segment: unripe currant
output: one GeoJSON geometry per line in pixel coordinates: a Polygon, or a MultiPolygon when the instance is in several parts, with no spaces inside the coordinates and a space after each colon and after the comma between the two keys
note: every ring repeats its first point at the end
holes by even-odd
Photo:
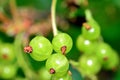
{"type": "Polygon", "coordinates": [[[60,77],[54,76],[52,76],[52,80],[72,80],[72,78],[71,74],[68,73],[70,72],[67,73],[64,75],[60,77]]]}
{"type": "Polygon", "coordinates": [[[83,37],[90,40],[94,40],[98,38],[99,38],[100,34],[100,27],[99,26],[96,22],[92,21],[88,21],[90,22],[83,23],[82,29],[82,33],[83,37]]]}
{"type": "Polygon", "coordinates": [[[24,48],[24,52],[30,53],[30,55],[33,59],[37,61],[41,61],[45,60],[51,55],[53,50],[52,45],[48,39],[42,36],[37,36],[31,40],[29,46],[24,48]]]}
{"type": "Polygon", "coordinates": [[[1,78],[7,80],[5,79],[9,80],[7,79],[12,80],[12,78],[14,78],[17,72],[17,66],[15,65],[1,65],[2,69],[1,70],[0,76],[1,78]]]}
{"type": "Polygon", "coordinates": [[[76,41],[76,45],[79,51],[80,51],[86,54],[93,54],[93,53],[95,49],[97,41],[96,43],[96,41],[92,41],[88,39],[86,39],[81,35],[79,35],[76,41]]]}
{"type": "Polygon", "coordinates": [[[71,50],[73,44],[72,39],[68,34],[64,33],[60,33],[58,34],[53,38],[52,42],[54,50],[59,53],[66,54],[71,50]]]}
{"type": "Polygon", "coordinates": [[[49,72],[54,75],[60,77],[58,76],[62,76],[66,74],[68,70],[69,66],[69,63],[66,57],[63,55],[59,53],[54,53],[56,54],[52,54],[47,60],[46,63],[46,67],[49,72]]]}
{"type": "Polygon", "coordinates": [[[3,43],[1,47],[0,45],[0,60],[3,62],[9,62],[7,63],[14,61],[15,59],[15,55],[16,55],[14,51],[14,47],[13,44],[7,43],[3,43]]]}
{"type": "Polygon", "coordinates": [[[112,49],[107,43],[101,42],[101,44],[100,42],[96,48],[96,56],[101,63],[104,64],[112,57],[112,49]]]}
{"type": "Polygon", "coordinates": [[[79,68],[84,75],[93,75],[97,74],[100,70],[101,68],[101,64],[95,55],[85,55],[83,54],[79,59],[79,68]]]}

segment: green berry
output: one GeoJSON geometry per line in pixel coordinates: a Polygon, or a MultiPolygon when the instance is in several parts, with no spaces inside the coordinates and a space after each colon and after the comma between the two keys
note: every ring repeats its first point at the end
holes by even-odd
{"type": "Polygon", "coordinates": [[[100,29],[99,25],[95,22],[91,21],[88,22],[83,24],[82,29],[82,33],[83,37],[90,40],[94,40],[98,38],[99,38],[100,34],[100,29]]]}
{"type": "Polygon", "coordinates": [[[51,75],[46,68],[47,67],[42,67],[39,71],[39,79],[42,80],[50,80],[51,79],[51,75]]]}
{"type": "Polygon", "coordinates": [[[52,41],[53,47],[56,52],[64,54],[69,52],[71,49],[73,44],[72,39],[68,34],[64,33],[60,33],[58,34],[54,37],[52,41]]]}
{"type": "Polygon", "coordinates": [[[89,55],[82,55],[79,60],[79,67],[81,71],[82,71],[84,75],[92,75],[96,74],[100,71],[101,67],[101,65],[97,58],[95,57],[97,56],[91,55],[93,56],[89,55]]]}
{"type": "Polygon", "coordinates": [[[96,55],[99,60],[102,64],[106,63],[112,56],[112,48],[107,44],[103,42],[101,44],[100,42],[96,48],[96,55]]]}
{"type": "Polygon", "coordinates": [[[106,63],[103,64],[103,68],[109,70],[114,70],[118,67],[119,63],[119,57],[117,52],[115,51],[114,50],[111,54],[111,56],[106,63]]]}
{"type": "Polygon", "coordinates": [[[10,79],[14,78],[17,72],[17,67],[14,65],[2,65],[2,68],[0,77],[3,79],[10,79]]]}
{"type": "Polygon", "coordinates": [[[52,80],[72,80],[72,76],[71,75],[67,73],[67,74],[64,75],[60,77],[54,76],[52,76],[52,80]]]}
{"type": "Polygon", "coordinates": [[[30,55],[33,59],[37,61],[41,61],[45,60],[51,55],[53,50],[52,45],[48,39],[42,36],[37,36],[30,41],[30,46],[32,47],[32,51],[31,51],[30,55]]]}
{"type": "Polygon", "coordinates": [[[81,35],[79,35],[76,42],[76,47],[77,45],[78,50],[80,50],[80,51],[88,54],[89,53],[93,53],[95,49],[96,45],[96,43],[97,42],[86,39],[81,35]]]}
{"type": "Polygon", "coordinates": [[[56,54],[52,54],[47,60],[46,63],[46,67],[47,69],[50,73],[55,75],[56,76],[62,76],[67,73],[69,67],[69,63],[66,57],[63,55],[59,53],[54,53],[56,54]]]}
{"type": "Polygon", "coordinates": [[[17,76],[15,79],[16,80],[29,80],[29,79],[22,77],[17,76]]]}
{"type": "Polygon", "coordinates": [[[14,50],[13,44],[7,43],[3,43],[1,47],[0,45],[0,60],[3,62],[13,62],[11,61],[15,60],[16,53],[15,55],[14,50]]]}

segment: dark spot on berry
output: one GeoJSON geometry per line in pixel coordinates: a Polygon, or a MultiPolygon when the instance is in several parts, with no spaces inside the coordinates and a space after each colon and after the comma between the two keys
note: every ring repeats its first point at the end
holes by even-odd
{"type": "Polygon", "coordinates": [[[65,54],[67,47],[66,46],[62,46],[61,49],[62,54],[65,55],[65,54]]]}
{"type": "Polygon", "coordinates": [[[3,59],[8,59],[8,55],[7,54],[3,54],[2,58],[3,56],[3,59]]]}
{"type": "Polygon", "coordinates": [[[118,68],[114,67],[112,69],[113,72],[117,71],[117,69],[118,68]]]}
{"type": "Polygon", "coordinates": [[[52,68],[50,68],[50,74],[55,74],[55,70],[52,68]]]}
{"type": "Polygon", "coordinates": [[[108,57],[105,57],[103,58],[105,62],[106,61],[108,60],[108,57]]]}
{"type": "Polygon", "coordinates": [[[31,53],[33,50],[31,46],[27,46],[25,47],[24,48],[24,52],[29,53],[31,53]]]}

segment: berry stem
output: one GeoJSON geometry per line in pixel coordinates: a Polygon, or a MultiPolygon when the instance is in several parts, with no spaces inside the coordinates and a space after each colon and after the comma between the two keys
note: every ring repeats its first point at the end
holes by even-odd
{"type": "Polygon", "coordinates": [[[15,50],[17,54],[16,55],[18,65],[23,71],[25,75],[28,80],[37,80],[38,78],[37,74],[33,71],[29,65],[29,62],[28,61],[24,59],[25,54],[23,54],[22,49],[22,42],[24,34],[23,33],[19,33],[21,34],[16,35],[15,42],[14,40],[15,50]],[[32,76],[31,77],[31,75],[32,75],[32,76]]]}
{"type": "Polygon", "coordinates": [[[53,34],[54,36],[58,34],[57,33],[56,20],[55,14],[56,4],[57,0],[52,0],[51,11],[51,16],[52,24],[53,34]]]}
{"type": "Polygon", "coordinates": [[[79,66],[79,63],[75,61],[71,60],[69,61],[72,66],[76,68],[79,66]]]}
{"type": "Polygon", "coordinates": [[[86,9],[85,12],[86,20],[89,21],[93,19],[92,16],[91,11],[88,9],[86,9]]]}
{"type": "Polygon", "coordinates": [[[98,80],[97,76],[95,75],[86,75],[87,78],[91,80],[98,80]]]}

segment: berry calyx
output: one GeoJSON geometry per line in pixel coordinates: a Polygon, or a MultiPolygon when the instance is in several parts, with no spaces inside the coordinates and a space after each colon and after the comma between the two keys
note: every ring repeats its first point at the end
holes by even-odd
{"type": "Polygon", "coordinates": [[[103,60],[106,61],[108,60],[108,57],[104,57],[103,60]]]}
{"type": "Polygon", "coordinates": [[[64,56],[65,53],[67,48],[68,47],[64,46],[62,48],[61,46],[61,51],[64,56]]]}
{"type": "Polygon", "coordinates": [[[28,53],[32,53],[33,50],[31,46],[27,46],[25,47],[24,48],[24,52],[28,53]]]}
{"type": "Polygon", "coordinates": [[[91,28],[91,26],[89,24],[85,23],[81,24],[87,29],[85,30],[90,30],[91,28]]]}
{"type": "Polygon", "coordinates": [[[52,68],[50,68],[50,74],[54,74],[55,72],[56,71],[52,68]]]}
{"type": "Polygon", "coordinates": [[[3,53],[3,57],[2,55],[3,59],[8,59],[8,55],[4,54],[3,53]]]}

